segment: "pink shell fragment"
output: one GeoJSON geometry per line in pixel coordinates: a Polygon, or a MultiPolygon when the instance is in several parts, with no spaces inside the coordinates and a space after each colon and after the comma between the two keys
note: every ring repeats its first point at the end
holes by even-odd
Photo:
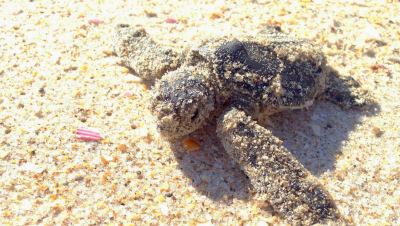
{"type": "Polygon", "coordinates": [[[126,91],[124,94],[125,97],[130,97],[134,94],[130,91],[126,91]]]}
{"type": "Polygon", "coordinates": [[[164,21],[167,23],[173,24],[174,23],[178,23],[178,21],[176,19],[172,18],[168,18],[164,21]]]}
{"type": "Polygon", "coordinates": [[[75,131],[76,137],[78,139],[88,141],[98,141],[104,138],[103,137],[99,132],[98,132],[94,130],[85,128],[80,128],[75,131]]]}
{"type": "Polygon", "coordinates": [[[97,18],[93,18],[88,20],[89,24],[92,24],[97,26],[98,25],[104,23],[104,21],[97,18]]]}

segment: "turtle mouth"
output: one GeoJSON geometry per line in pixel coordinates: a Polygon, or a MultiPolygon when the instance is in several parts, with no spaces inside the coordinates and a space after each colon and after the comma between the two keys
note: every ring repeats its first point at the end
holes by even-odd
{"type": "Polygon", "coordinates": [[[306,101],[303,107],[310,107],[312,104],[313,106],[314,100],[309,100],[307,101],[306,101]]]}

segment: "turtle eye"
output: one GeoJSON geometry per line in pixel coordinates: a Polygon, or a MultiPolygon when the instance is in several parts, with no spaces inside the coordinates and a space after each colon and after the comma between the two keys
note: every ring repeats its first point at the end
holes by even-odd
{"type": "Polygon", "coordinates": [[[192,122],[193,121],[197,119],[199,114],[199,110],[197,108],[196,110],[191,118],[192,122]]]}

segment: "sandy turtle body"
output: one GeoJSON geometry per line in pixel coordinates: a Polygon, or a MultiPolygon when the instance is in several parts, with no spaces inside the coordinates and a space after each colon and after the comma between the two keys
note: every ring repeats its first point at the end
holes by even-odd
{"type": "Polygon", "coordinates": [[[277,112],[310,106],[316,98],[323,97],[344,107],[359,106],[365,102],[357,96],[357,83],[345,81],[336,76],[326,65],[326,61],[320,49],[309,41],[294,39],[273,29],[267,29],[256,36],[226,37],[211,39],[181,53],[176,53],[171,49],[160,46],[149,37],[144,29],[132,27],[128,25],[118,25],[114,37],[114,48],[125,64],[134,70],[138,75],[147,80],[157,80],[153,92],[152,111],[157,118],[158,127],[162,135],[170,139],[184,136],[202,127],[207,121],[217,118],[217,134],[230,157],[237,162],[249,178],[254,189],[268,201],[276,212],[295,225],[309,225],[319,223],[327,223],[344,224],[331,196],[288,150],[283,146],[281,141],[269,130],[259,125],[257,120],[277,112]]]}

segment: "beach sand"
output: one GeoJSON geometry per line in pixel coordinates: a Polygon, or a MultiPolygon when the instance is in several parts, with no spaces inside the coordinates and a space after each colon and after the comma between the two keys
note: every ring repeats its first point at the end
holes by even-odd
{"type": "Polygon", "coordinates": [[[241,32],[252,34],[270,25],[280,26],[284,32],[299,38],[306,38],[321,45],[329,63],[340,75],[353,77],[369,92],[375,103],[365,110],[344,110],[328,102],[316,102],[311,108],[284,113],[271,117],[268,124],[284,143],[319,180],[331,194],[342,214],[350,222],[356,225],[400,225],[400,1],[278,1],[197,1],[121,1],[117,0],[77,1],[4,1],[0,4],[0,225],[247,225],[285,225],[285,221],[274,214],[268,204],[258,200],[249,188],[248,179],[228,157],[216,137],[213,123],[189,136],[200,144],[200,150],[186,150],[180,141],[168,142],[158,135],[153,116],[148,109],[151,86],[142,82],[136,75],[120,64],[120,60],[112,52],[112,31],[117,23],[128,23],[144,27],[157,42],[179,49],[189,47],[197,41],[229,32],[241,32]],[[97,128],[104,137],[100,142],[88,142],[77,139],[73,131],[81,127],[97,128]]]}

